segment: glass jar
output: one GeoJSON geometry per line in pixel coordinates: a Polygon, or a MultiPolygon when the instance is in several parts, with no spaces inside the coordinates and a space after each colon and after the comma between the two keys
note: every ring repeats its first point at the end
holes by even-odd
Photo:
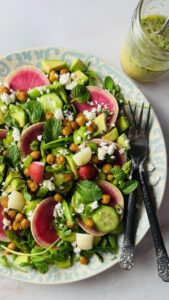
{"type": "Polygon", "coordinates": [[[132,22],[131,27],[126,40],[121,50],[120,58],[122,67],[125,72],[131,77],[139,81],[144,82],[152,81],[160,76],[168,70],[169,70],[169,28],[165,31],[165,36],[160,36],[154,32],[155,28],[158,30],[163,27],[163,25],[167,17],[169,17],[169,0],[141,0],[135,10],[132,18],[132,22]],[[152,35],[150,26],[153,24],[153,35],[152,35]],[[149,26],[147,28],[144,26],[149,26]],[[163,40],[161,43],[161,39],[163,40]]]}

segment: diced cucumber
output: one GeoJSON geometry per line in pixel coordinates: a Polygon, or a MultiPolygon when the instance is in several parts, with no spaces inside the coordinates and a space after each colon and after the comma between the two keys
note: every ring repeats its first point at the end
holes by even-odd
{"type": "Polygon", "coordinates": [[[77,144],[77,145],[83,143],[81,142],[87,140],[87,134],[86,136],[87,128],[86,126],[83,126],[78,129],[74,131],[73,136],[74,143],[77,144]]]}
{"type": "Polygon", "coordinates": [[[75,71],[73,74],[72,72],[73,76],[73,80],[79,84],[83,85],[87,84],[89,78],[84,73],[79,70],[75,71]]]}
{"type": "Polygon", "coordinates": [[[73,72],[77,71],[78,70],[82,71],[82,72],[86,71],[86,67],[82,61],[78,58],[76,59],[72,62],[72,63],[70,67],[70,71],[73,72]]]}
{"type": "Polygon", "coordinates": [[[47,73],[49,73],[53,70],[59,71],[60,70],[63,68],[67,67],[66,62],[62,60],[54,60],[46,59],[41,62],[42,70],[47,73]]]}

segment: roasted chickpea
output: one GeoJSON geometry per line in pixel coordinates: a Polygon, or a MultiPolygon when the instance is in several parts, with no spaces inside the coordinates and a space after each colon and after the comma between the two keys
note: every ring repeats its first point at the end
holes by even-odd
{"type": "Polygon", "coordinates": [[[101,203],[104,204],[109,204],[111,199],[110,195],[106,194],[103,194],[102,196],[101,203]]]}
{"type": "Polygon", "coordinates": [[[53,154],[48,154],[46,158],[46,162],[51,165],[55,163],[56,161],[56,156],[53,154]]]}
{"type": "Polygon", "coordinates": [[[3,197],[0,202],[3,207],[3,208],[7,208],[8,206],[8,197],[3,197]]]}
{"type": "Polygon", "coordinates": [[[27,93],[25,91],[17,90],[15,94],[18,101],[23,102],[25,102],[27,99],[27,93]]]}
{"type": "Polygon", "coordinates": [[[74,179],[74,177],[72,173],[66,173],[64,174],[64,178],[66,181],[70,181],[74,179]]]}
{"type": "Polygon", "coordinates": [[[62,68],[60,71],[61,76],[62,75],[65,74],[69,72],[68,68],[62,68]]]}
{"type": "Polygon", "coordinates": [[[88,258],[84,256],[80,256],[79,260],[80,264],[87,265],[89,263],[89,259],[88,258]]]}
{"type": "Polygon", "coordinates": [[[20,223],[15,221],[14,221],[12,225],[13,230],[16,231],[20,230],[20,223]]]}
{"type": "Polygon", "coordinates": [[[15,218],[17,213],[16,210],[10,209],[8,212],[8,216],[13,219],[15,218]]]}
{"type": "Polygon", "coordinates": [[[28,188],[29,188],[31,192],[36,192],[38,190],[39,186],[36,182],[32,180],[28,180],[27,182],[28,188]]]}
{"type": "Polygon", "coordinates": [[[0,94],[7,93],[5,94],[10,94],[10,91],[8,87],[4,86],[0,86],[0,94]]]}
{"type": "Polygon", "coordinates": [[[18,212],[15,218],[16,223],[17,222],[21,222],[24,218],[24,215],[23,214],[19,212],[19,214],[18,212]]]}
{"type": "Polygon", "coordinates": [[[81,114],[78,114],[75,120],[79,126],[83,126],[85,123],[86,122],[86,118],[84,114],[80,113],[81,114]]]}
{"type": "Polygon", "coordinates": [[[73,143],[69,146],[70,151],[74,152],[75,154],[78,150],[79,152],[79,146],[77,144],[73,143]]]}
{"type": "Polygon", "coordinates": [[[49,80],[52,84],[54,81],[58,81],[58,75],[56,71],[52,70],[49,74],[49,80]]]}
{"type": "Polygon", "coordinates": [[[41,156],[41,152],[37,150],[34,151],[30,153],[31,157],[35,160],[39,160],[41,156]]]}
{"type": "Polygon", "coordinates": [[[91,123],[91,124],[87,126],[87,130],[91,133],[93,133],[95,131],[96,127],[95,123],[91,123]]]}
{"type": "Polygon", "coordinates": [[[47,112],[45,115],[46,120],[47,120],[54,117],[54,114],[51,112],[47,112]]]}
{"type": "Polygon", "coordinates": [[[21,229],[25,229],[29,228],[30,224],[30,221],[28,219],[24,218],[21,222],[21,229]]]}
{"type": "Polygon", "coordinates": [[[93,228],[94,224],[93,220],[91,219],[86,219],[85,218],[84,223],[88,228],[93,228]]]}
{"type": "Polygon", "coordinates": [[[107,180],[110,181],[114,180],[113,179],[113,175],[112,174],[108,174],[107,176],[107,180]]]}
{"type": "Polygon", "coordinates": [[[7,150],[5,148],[2,152],[2,155],[5,156],[7,155],[7,150]]]}
{"type": "Polygon", "coordinates": [[[28,167],[24,169],[24,174],[27,178],[30,174],[30,172],[28,167]]]}
{"type": "Polygon", "coordinates": [[[111,173],[112,165],[108,163],[104,165],[103,164],[102,171],[106,174],[110,174],[111,173]]]}
{"type": "Polygon", "coordinates": [[[77,122],[76,121],[72,121],[71,120],[70,125],[73,130],[75,130],[79,127],[77,122]]]}
{"type": "Polygon", "coordinates": [[[61,202],[63,199],[62,195],[61,195],[58,193],[57,192],[54,196],[54,200],[57,202],[61,202]]]}
{"type": "Polygon", "coordinates": [[[71,121],[68,119],[63,119],[63,124],[64,126],[69,125],[70,126],[71,121]]]}
{"type": "Polygon", "coordinates": [[[65,136],[67,136],[71,134],[72,133],[72,129],[70,125],[66,125],[62,130],[62,134],[65,136]]]}
{"type": "Polygon", "coordinates": [[[62,155],[58,156],[56,158],[56,162],[59,166],[60,165],[64,164],[65,160],[65,157],[62,155]]]}
{"type": "Polygon", "coordinates": [[[93,155],[92,158],[92,163],[94,164],[98,164],[99,162],[98,156],[97,155],[93,155]]]}
{"type": "Polygon", "coordinates": [[[13,252],[16,248],[16,244],[14,242],[10,242],[12,243],[9,243],[7,247],[8,247],[9,250],[13,250],[13,252]]]}

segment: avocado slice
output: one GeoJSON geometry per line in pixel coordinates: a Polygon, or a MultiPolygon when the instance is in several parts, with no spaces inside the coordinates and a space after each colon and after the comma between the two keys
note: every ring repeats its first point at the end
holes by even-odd
{"type": "Polygon", "coordinates": [[[7,112],[4,117],[5,119],[5,123],[6,121],[7,125],[11,126],[12,125],[11,122],[13,121],[17,123],[19,127],[23,128],[26,125],[27,121],[27,116],[26,112],[22,109],[22,107],[18,105],[11,104],[10,103],[9,108],[7,112]]]}
{"type": "Polygon", "coordinates": [[[41,63],[42,70],[46,73],[50,73],[53,70],[58,71],[62,69],[63,68],[67,67],[66,62],[62,60],[53,60],[45,59],[47,60],[43,60],[41,63]]]}
{"type": "Polygon", "coordinates": [[[72,63],[70,67],[70,71],[73,72],[77,71],[78,70],[82,71],[82,72],[86,71],[86,67],[82,61],[78,58],[76,59],[72,62],[72,63]]]}
{"type": "Polygon", "coordinates": [[[101,113],[101,114],[97,116],[94,120],[94,124],[95,123],[97,127],[97,131],[96,131],[95,135],[97,135],[101,134],[107,130],[106,120],[106,116],[105,113],[101,113]]]}
{"type": "Polygon", "coordinates": [[[78,177],[77,169],[76,165],[74,161],[70,155],[68,155],[66,156],[67,162],[68,164],[70,169],[74,175],[76,180],[77,178],[78,180],[78,177]]]}
{"type": "Polygon", "coordinates": [[[111,131],[104,135],[103,138],[110,141],[114,141],[117,140],[118,136],[119,136],[118,131],[116,127],[114,127],[111,131]]]}
{"type": "Polygon", "coordinates": [[[78,70],[73,73],[72,74],[72,78],[76,83],[77,81],[77,85],[78,84],[84,85],[87,84],[89,78],[87,78],[89,77],[85,75],[82,71],[78,70]]]}
{"type": "Polygon", "coordinates": [[[59,96],[54,93],[48,93],[50,94],[45,94],[41,96],[38,100],[40,102],[45,113],[50,112],[54,112],[56,109],[64,107],[63,106],[63,104],[59,96]]]}
{"type": "Polygon", "coordinates": [[[14,261],[16,265],[23,266],[28,264],[29,262],[29,257],[25,254],[26,255],[18,256],[16,257],[14,261]]]}
{"type": "Polygon", "coordinates": [[[86,131],[87,133],[87,127],[85,126],[83,126],[78,129],[74,131],[73,136],[74,143],[77,144],[77,145],[83,143],[81,142],[87,140],[86,131]]]}
{"type": "Polygon", "coordinates": [[[18,178],[20,178],[20,173],[17,171],[9,170],[5,180],[5,187],[9,185],[13,179],[18,178]]]}
{"type": "Polygon", "coordinates": [[[76,234],[73,232],[71,233],[67,236],[66,236],[61,232],[57,231],[59,232],[57,232],[60,238],[64,241],[66,241],[70,243],[74,242],[76,239],[76,234]]]}
{"type": "Polygon", "coordinates": [[[4,156],[0,156],[0,183],[2,183],[4,178],[6,167],[5,161],[5,157],[4,156]]]}
{"type": "Polygon", "coordinates": [[[126,150],[129,150],[130,148],[129,141],[127,135],[124,133],[123,133],[118,137],[117,142],[118,144],[126,150]]]}
{"type": "Polygon", "coordinates": [[[3,146],[8,149],[9,148],[11,147],[11,144],[14,140],[12,134],[13,131],[11,130],[10,129],[7,133],[6,138],[3,139],[3,146]]]}
{"type": "Polygon", "coordinates": [[[25,168],[29,167],[30,165],[33,160],[34,159],[30,156],[32,155],[27,155],[26,158],[25,158],[23,163],[25,168]]]}
{"type": "Polygon", "coordinates": [[[119,131],[121,133],[125,131],[129,128],[129,123],[128,119],[124,116],[122,116],[117,120],[116,124],[119,131]]]}
{"type": "Polygon", "coordinates": [[[70,256],[67,260],[61,261],[55,261],[54,263],[57,267],[62,269],[71,267],[72,263],[70,256]]]}
{"type": "Polygon", "coordinates": [[[14,178],[10,183],[5,190],[5,192],[9,194],[10,193],[14,191],[18,191],[22,189],[23,187],[24,189],[25,184],[25,180],[20,178],[14,178]]]}

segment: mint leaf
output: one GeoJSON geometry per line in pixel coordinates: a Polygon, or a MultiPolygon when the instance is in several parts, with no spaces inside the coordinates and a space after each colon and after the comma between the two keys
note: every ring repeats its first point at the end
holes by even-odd
{"type": "Polygon", "coordinates": [[[53,118],[51,118],[47,120],[44,127],[44,136],[45,140],[47,143],[51,141],[56,140],[59,136],[61,132],[61,123],[60,121],[53,118]]]}
{"type": "Polygon", "coordinates": [[[104,89],[109,90],[111,92],[112,91],[114,86],[114,82],[112,78],[110,76],[106,76],[104,80],[104,81],[103,85],[104,89]]]}
{"type": "Polygon", "coordinates": [[[40,103],[39,102],[34,100],[30,100],[26,105],[26,109],[29,116],[30,121],[32,124],[40,122],[43,116],[43,110],[40,103]]]}
{"type": "Polygon", "coordinates": [[[79,84],[77,85],[73,88],[71,93],[74,99],[79,102],[82,103],[87,102],[90,98],[90,94],[89,90],[84,86],[79,84]]]}
{"type": "Polygon", "coordinates": [[[135,190],[138,186],[138,181],[134,180],[131,180],[127,182],[125,183],[124,183],[123,187],[122,192],[127,195],[128,194],[129,194],[135,190]]]}
{"type": "Polygon", "coordinates": [[[20,158],[20,153],[18,148],[16,144],[12,145],[8,150],[8,155],[7,157],[12,166],[15,167],[18,165],[20,158]]]}
{"type": "Polygon", "coordinates": [[[79,180],[77,184],[77,191],[82,197],[84,202],[90,202],[97,201],[101,198],[102,194],[102,192],[100,188],[99,188],[97,184],[91,181],[85,180],[79,180]]]}

